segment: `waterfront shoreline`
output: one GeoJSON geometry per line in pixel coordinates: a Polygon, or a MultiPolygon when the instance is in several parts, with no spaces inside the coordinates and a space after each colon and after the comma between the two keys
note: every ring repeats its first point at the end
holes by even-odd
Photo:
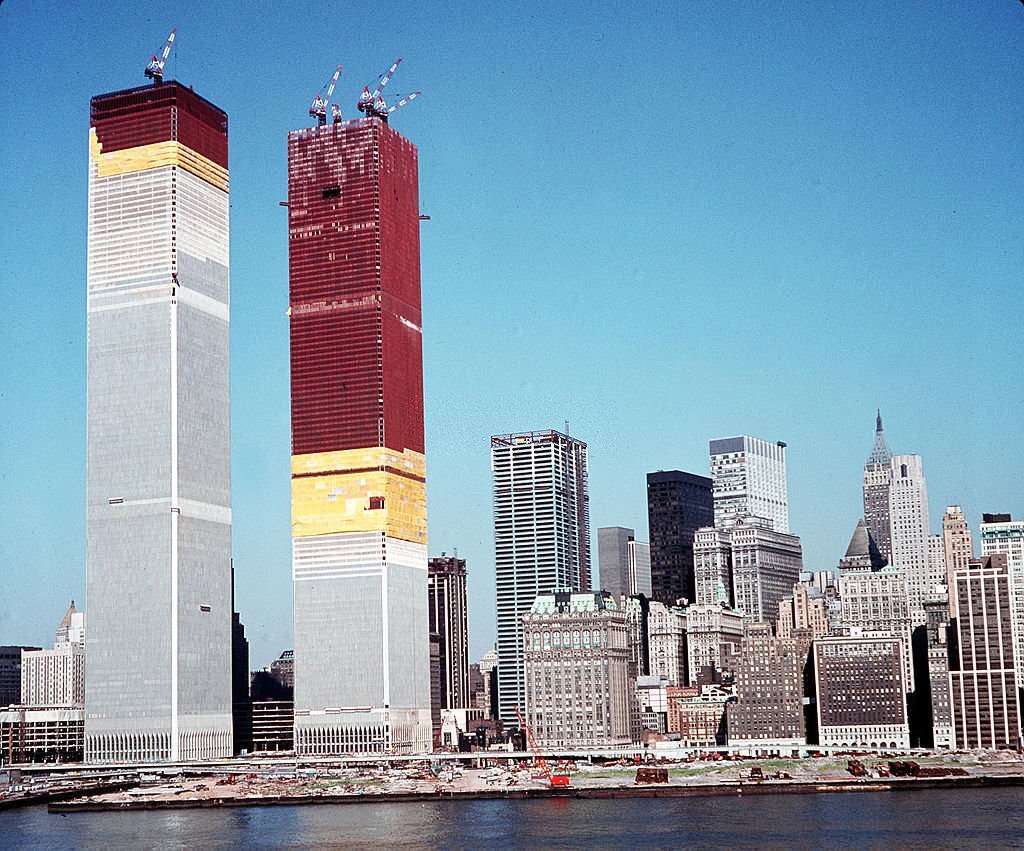
{"type": "Polygon", "coordinates": [[[657,798],[786,795],[899,792],[955,788],[970,788],[1024,786],[1024,774],[957,777],[842,780],[740,782],[708,784],[623,786],[592,786],[573,788],[535,788],[462,791],[273,795],[255,797],[179,798],[166,800],[94,801],[50,801],[48,812],[65,814],[76,812],[201,809],[231,807],[291,806],[317,804],[402,803],[488,800],[657,798]]]}

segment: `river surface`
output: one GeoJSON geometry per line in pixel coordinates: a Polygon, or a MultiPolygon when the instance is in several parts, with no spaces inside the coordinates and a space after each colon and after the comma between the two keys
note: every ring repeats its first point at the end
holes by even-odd
{"type": "Polygon", "coordinates": [[[190,849],[371,848],[375,849],[432,847],[469,849],[754,847],[763,848],[977,848],[1024,847],[1024,788],[932,790],[918,792],[781,795],[755,797],[575,800],[559,799],[297,806],[50,814],[42,807],[0,812],[0,849],[112,849],[129,848],[190,849]]]}

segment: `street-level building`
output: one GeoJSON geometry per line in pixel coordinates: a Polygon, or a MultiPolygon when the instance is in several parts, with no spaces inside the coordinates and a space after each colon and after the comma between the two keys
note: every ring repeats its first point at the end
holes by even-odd
{"type": "Polygon", "coordinates": [[[897,637],[854,637],[821,637],[814,641],[813,650],[819,745],[832,748],[864,748],[907,749],[910,745],[902,644],[897,637]]]}
{"type": "Polygon", "coordinates": [[[0,709],[0,763],[50,763],[81,762],[84,756],[85,720],[85,710],[80,707],[42,707],[22,705],[0,709]]]}
{"type": "Polygon", "coordinates": [[[797,750],[806,743],[805,694],[804,675],[813,636],[809,629],[792,631],[788,637],[775,637],[768,622],[748,623],[744,627],[735,680],[736,702],[728,705],[728,738],[730,746],[754,752],[773,752],[797,750]]]}
{"type": "Polygon", "coordinates": [[[727,723],[726,708],[732,696],[728,690],[710,684],[706,686],[667,687],[667,734],[673,737],[677,736],[680,746],[694,748],[710,748],[725,745],[727,741],[727,723]]]}
{"type": "Polygon", "coordinates": [[[957,603],[956,633],[958,650],[955,669],[950,672],[951,696],[957,748],[1018,748],[1021,740],[1021,722],[1019,684],[1013,658],[1012,601],[1006,554],[997,554],[969,560],[967,565],[956,570],[954,578],[957,603]]]}
{"type": "Polygon", "coordinates": [[[538,743],[544,747],[570,748],[603,747],[629,744],[631,740],[630,704],[632,687],[628,675],[628,651],[625,617],[617,601],[609,595],[598,593],[575,593],[567,590],[539,596],[523,619],[526,720],[538,743]]]}

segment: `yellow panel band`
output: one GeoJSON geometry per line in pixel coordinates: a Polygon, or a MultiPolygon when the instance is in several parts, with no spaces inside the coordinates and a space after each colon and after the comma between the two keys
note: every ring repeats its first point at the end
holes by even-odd
{"type": "Polygon", "coordinates": [[[422,454],[408,451],[401,453],[381,448],[295,455],[292,460],[292,536],[301,537],[348,532],[382,531],[392,538],[426,544],[426,496],[424,476],[425,464],[422,454]]]}
{"type": "Polygon", "coordinates": [[[215,187],[227,192],[229,187],[228,171],[202,155],[176,141],[167,141],[104,153],[94,128],[90,128],[90,158],[97,163],[97,176],[107,177],[152,169],[170,165],[180,167],[215,187]]]}

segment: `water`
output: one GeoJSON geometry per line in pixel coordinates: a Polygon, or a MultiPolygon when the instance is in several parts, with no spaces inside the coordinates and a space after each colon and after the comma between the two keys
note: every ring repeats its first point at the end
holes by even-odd
{"type": "Polygon", "coordinates": [[[905,848],[1024,847],[1024,788],[749,797],[655,799],[483,801],[236,808],[202,810],[110,812],[52,815],[39,807],[0,813],[0,849],[236,848],[257,849],[341,847],[378,849],[434,847],[453,848],[663,848],[696,847],[905,848]]]}

